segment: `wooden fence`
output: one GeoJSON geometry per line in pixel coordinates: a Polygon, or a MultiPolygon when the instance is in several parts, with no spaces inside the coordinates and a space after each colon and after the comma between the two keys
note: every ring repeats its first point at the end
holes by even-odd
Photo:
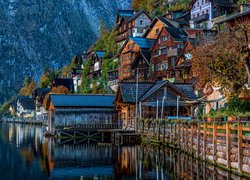
{"type": "Polygon", "coordinates": [[[147,119],[142,119],[138,121],[138,133],[140,133],[143,138],[149,139],[152,141],[157,141],[182,150],[200,159],[212,162],[214,164],[220,165],[224,168],[240,173],[246,173],[250,175],[250,121],[224,122],[215,122],[193,121],[168,120],[166,119],[159,120],[147,119]]]}

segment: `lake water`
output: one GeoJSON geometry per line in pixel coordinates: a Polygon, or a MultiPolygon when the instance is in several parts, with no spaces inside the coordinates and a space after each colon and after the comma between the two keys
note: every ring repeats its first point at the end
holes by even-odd
{"type": "Polygon", "coordinates": [[[114,146],[109,143],[96,143],[90,139],[88,142],[74,141],[56,141],[51,138],[46,138],[42,136],[43,131],[41,127],[32,125],[10,124],[1,123],[0,126],[0,180],[22,179],[26,180],[33,179],[37,180],[42,179],[79,179],[83,180],[88,179],[102,180],[115,179],[167,179],[244,179],[233,174],[205,163],[196,160],[184,154],[172,149],[155,146],[144,145],[128,146],[114,146]]]}

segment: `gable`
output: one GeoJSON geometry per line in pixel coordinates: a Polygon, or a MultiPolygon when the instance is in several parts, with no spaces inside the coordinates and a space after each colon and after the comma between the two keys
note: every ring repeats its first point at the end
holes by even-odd
{"type": "Polygon", "coordinates": [[[162,100],[165,94],[166,101],[167,99],[172,100],[176,100],[177,96],[181,96],[181,100],[185,100],[196,99],[196,95],[194,93],[191,85],[189,84],[172,84],[168,81],[160,81],[156,83],[155,84],[155,85],[148,90],[142,97],[140,97],[139,101],[143,102],[146,101],[151,101],[162,100]]]}
{"type": "Polygon", "coordinates": [[[164,23],[163,23],[157,19],[156,21],[155,19],[156,23],[155,21],[152,27],[151,26],[147,33],[146,38],[150,38],[155,39],[159,36],[158,35],[164,26],[165,26],[164,23]]]}

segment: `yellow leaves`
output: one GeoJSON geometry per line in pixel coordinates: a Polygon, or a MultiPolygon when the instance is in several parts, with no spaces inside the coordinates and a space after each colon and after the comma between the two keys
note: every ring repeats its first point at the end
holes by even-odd
{"type": "Polygon", "coordinates": [[[30,82],[20,89],[22,90],[19,91],[19,95],[23,96],[27,96],[31,95],[34,90],[35,90],[36,86],[36,84],[34,80],[31,80],[30,82]]]}

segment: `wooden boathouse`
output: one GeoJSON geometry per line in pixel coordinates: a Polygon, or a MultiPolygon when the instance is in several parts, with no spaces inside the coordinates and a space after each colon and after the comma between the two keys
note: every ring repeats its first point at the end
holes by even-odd
{"type": "Polygon", "coordinates": [[[49,98],[48,108],[49,112],[49,120],[48,125],[49,133],[54,134],[56,129],[66,129],[75,128],[82,129],[80,128],[86,129],[85,125],[86,126],[90,126],[86,128],[88,128],[105,125],[106,126],[113,125],[118,123],[117,118],[117,114],[114,108],[114,103],[115,95],[75,95],[69,94],[71,95],[59,94],[51,94],[49,98]]]}

